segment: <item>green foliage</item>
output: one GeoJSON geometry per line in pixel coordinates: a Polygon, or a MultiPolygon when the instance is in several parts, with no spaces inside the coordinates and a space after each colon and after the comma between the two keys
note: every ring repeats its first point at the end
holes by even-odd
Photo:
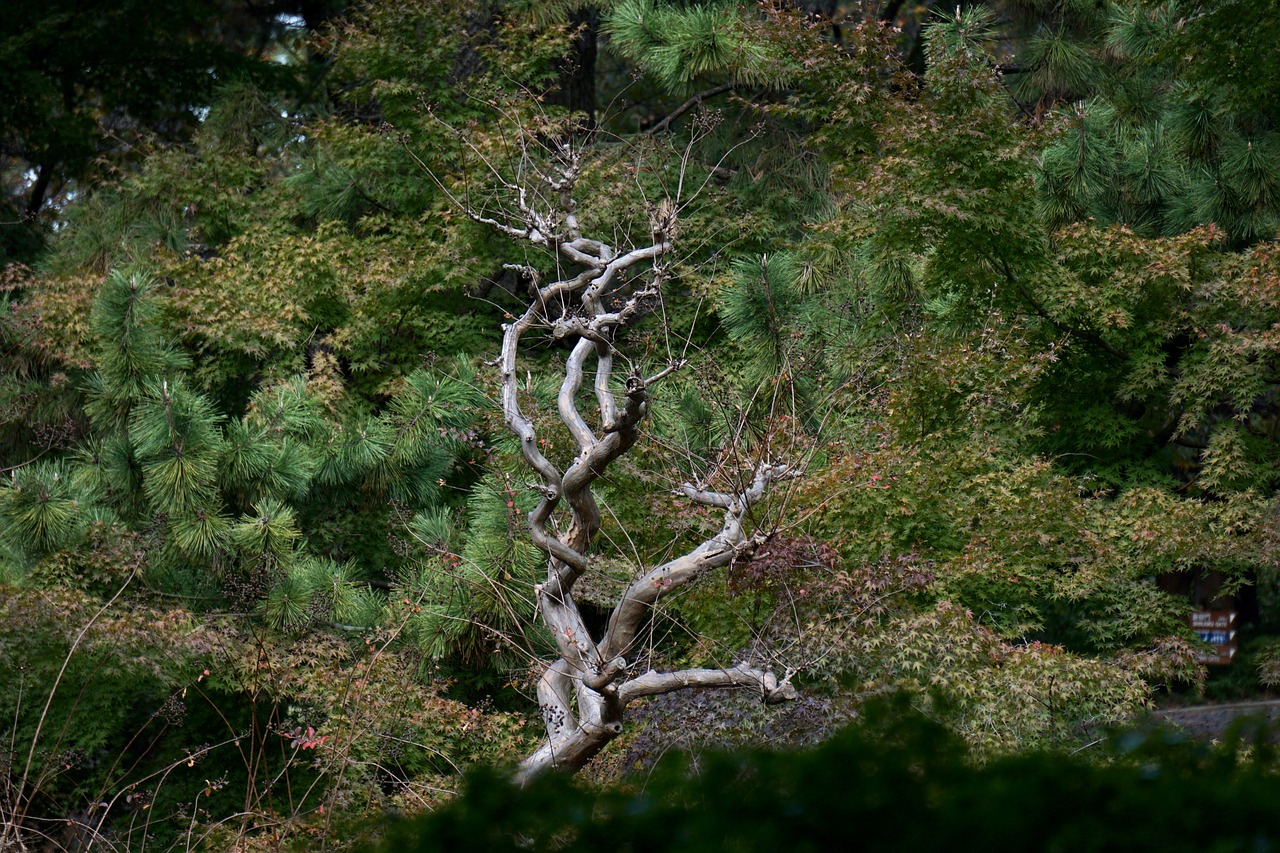
{"type": "Polygon", "coordinates": [[[386,500],[412,511],[437,504],[457,458],[473,452],[480,439],[472,427],[481,401],[464,358],[449,377],[421,369],[406,376],[380,413],[336,412],[324,386],[304,375],[259,384],[248,394],[243,412],[231,413],[191,386],[189,364],[163,334],[162,293],[154,278],[137,272],[107,275],[93,315],[100,369],[88,380],[89,411],[96,433],[76,448],[75,458],[20,467],[5,492],[12,574],[29,570],[32,583],[95,584],[86,562],[84,579],[67,578],[70,563],[60,555],[58,568],[38,562],[43,554],[65,555],[82,540],[91,522],[111,516],[107,506],[157,545],[144,565],[149,583],[174,592],[209,597],[211,580],[233,599],[247,595],[271,625],[295,630],[321,618],[364,628],[378,623],[384,604],[365,582],[408,556],[389,554],[389,546],[353,547],[349,538],[361,531],[330,528],[335,517],[369,515],[384,529],[374,542],[386,543],[385,527],[392,522],[386,500]]]}
{"type": "Polygon", "coordinates": [[[1221,495],[1250,488],[1269,488],[1273,469],[1271,442],[1264,439],[1266,414],[1256,408],[1266,397],[1268,335],[1260,329],[1270,323],[1271,303],[1256,288],[1273,274],[1269,247],[1234,256],[1214,253],[1215,231],[1200,231],[1166,240],[1144,240],[1125,230],[1073,226],[1057,233],[1057,272],[1036,282],[1038,307],[1074,340],[1054,352],[1056,365],[1045,372],[1036,394],[1045,406],[1046,435],[1042,447],[1055,454],[1091,448],[1088,469],[1111,482],[1155,480],[1155,472],[1197,481],[1197,486],[1221,495]],[[1093,405],[1066,404],[1068,387],[1079,395],[1107,387],[1110,400],[1097,399],[1093,405]],[[1232,438],[1228,412],[1233,412],[1241,431],[1232,438]],[[1200,480],[1204,462],[1211,462],[1208,479],[1200,480]],[[1208,456],[1200,452],[1212,444],[1217,449],[1208,456]]]}
{"type": "MultiPolygon", "coordinates": [[[[983,57],[961,52],[947,52],[928,70],[921,99],[896,117],[885,133],[889,147],[879,168],[861,189],[867,217],[876,223],[869,249],[877,264],[920,256],[922,267],[917,286],[927,312],[958,325],[972,324],[975,314],[1016,295],[1007,285],[1009,278],[1043,262],[1042,228],[1031,204],[1031,150],[1012,122],[1007,101],[983,57]]],[[[941,42],[941,32],[932,32],[929,38],[941,42]]]]}
{"type": "Polygon", "coordinates": [[[1254,64],[1266,61],[1254,27],[1243,37],[1209,36],[1205,23],[1221,11],[1211,2],[1190,16],[1176,4],[1139,2],[1112,3],[1107,16],[1066,11],[1073,24],[1044,24],[1020,47],[1012,89],[1019,98],[1045,107],[1060,103],[1054,140],[1043,151],[1039,178],[1042,208],[1052,226],[1089,219],[1124,224],[1145,235],[1175,235],[1213,222],[1239,247],[1272,237],[1279,222],[1280,156],[1268,107],[1249,93],[1249,83],[1224,80],[1220,55],[1204,50],[1207,42],[1239,57],[1253,49],[1254,64]]]}
{"type": "Polygon", "coordinates": [[[1185,58],[1188,73],[1193,83],[1212,88],[1223,96],[1234,111],[1247,115],[1266,114],[1275,117],[1275,103],[1269,92],[1269,80],[1273,80],[1277,69],[1275,56],[1270,47],[1277,35],[1277,21],[1268,5],[1258,0],[1227,2],[1223,0],[1190,0],[1175,7],[1182,15],[1177,28],[1160,47],[1169,58],[1185,58]]]}
{"type": "Polygon", "coordinates": [[[93,379],[95,393],[87,412],[101,426],[126,419],[133,405],[150,392],[155,392],[146,386],[158,378],[162,381],[184,364],[182,357],[168,346],[158,326],[157,281],[143,272],[126,273],[114,270],[103,282],[91,314],[91,330],[96,342],[95,352],[99,378],[93,379]]]}
{"type": "Polygon", "coordinates": [[[1246,493],[1224,501],[1190,501],[1164,489],[1134,488],[1108,499],[1039,460],[1009,467],[987,453],[966,452],[942,439],[923,444],[904,456],[894,447],[835,461],[815,488],[821,493],[842,481],[845,491],[824,501],[821,530],[856,559],[876,559],[914,552],[932,561],[936,593],[969,609],[1006,639],[1034,636],[1090,652],[1138,647],[1183,630],[1179,604],[1155,588],[1155,575],[1211,569],[1222,573],[1233,590],[1269,563],[1263,546],[1267,526],[1257,523],[1263,506],[1246,493]]]}
{"type": "MultiPolygon", "coordinates": [[[[33,598],[6,586],[0,602],[5,628],[0,633],[0,671],[13,687],[0,703],[11,724],[2,782],[21,811],[7,811],[5,817],[36,828],[66,817],[67,804],[94,802],[93,823],[122,846],[161,843],[221,844],[219,833],[246,834],[250,825],[236,816],[247,807],[256,814],[289,814],[288,837],[311,838],[336,815],[345,824],[350,803],[415,810],[438,802],[452,775],[476,761],[490,761],[522,746],[519,718],[470,708],[442,696],[441,685],[426,685],[415,677],[412,662],[390,647],[390,636],[367,631],[359,643],[312,633],[287,640],[237,628],[233,623],[198,620],[185,612],[135,606],[121,611],[100,609],[101,601],[61,589],[33,598]]],[[[308,569],[317,596],[350,597],[342,567],[329,562],[308,569]]]]}
{"type": "Polygon", "coordinates": [[[171,515],[184,515],[212,500],[215,494],[218,456],[222,448],[222,434],[218,423],[220,419],[209,401],[186,387],[180,380],[161,380],[158,387],[152,386],[133,412],[130,421],[129,437],[144,477],[144,489],[153,511],[171,515]]]}
{"type": "Polygon", "coordinates": [[[263,602],[263,612],[268,624],[281,629],[295,629],[307,626],[319,615],[328,615],[335,621],[349,628],[373,628],[379,623],[385,605],[381,599],[358,581],[359,571],[354,563],[339,564],[329,559],[311,557],[287,562],[282,582],[273,586],[263,602]]]}
{"type": "MultiPolygon", "coordinates": [[[[807,473],[755,508],[751,525],[769,536],[757,556],[663,604],[650,633],[670,643],[632,662],[722,664],[728,656],[765,657],[807,693],[781,716],[738,698],[670,697],[645,705],[628,761],[641,764],[697,730],[716,743],[817,741],[873,695],[897,689],[988,758],[1035,744],[1071,748],[1147,705],[1161,687],[1200,679],[1180,599],[1161,591],[1160,576],[1217,574],[1230,594],[1258,581],[1263,622],[1275,620],[1279,251],[1273,242],[1280,188],[1274,108],[1231,62],[1271,66],[1266,27],[1215,29],[1233,3],[1009,2],[950,10],[927,29],[921,74],[894,55],[900,34],[876,20],[821,22],[786,4],[630,2],[485,5],[416,0],[363,6],[300,51],[324,51],[328,73],[304,99],[229,77],[182,145],[143,143],[97,188],[78,183],[40,262],[0,272],[0,573],[15,634],[0,638],[0,660],[24,701],[0,710],[32,739],[32,696],[51,697],[89,781],[48,774],[46,815],[149,790],[154,831],[213,847],[269,843],[248,824],[276,827],[298,844],[337,837],[362,808],[432,808],[465,763],[503,759],[526,748],[519,719],[449,700],[444,693],[508,697],[550,649],[530,623],[545,556],[528,542],[527,515],[535,500],[486,393],[495,377],[458,353],[492,356],[499,324],[518,313],[526,282],[501,266],[511,249],[467,217],[519,215],[504,179],[557,169],[561,140],[574,139],[582,158],[580,224],[620,248],[648,238],[654,200],[676,201],[679,231],[664,297],[626,335],[642,376],[680,358],[688,364],[652,387],[646,433],[598,490],[605,525],[580,591],[588,622],[603,617],[637,569],[715,533],[720,520],[669,495],[679,483],[730,484],[758,458],[803,465],[807,473]],[[589,128],[562,107],[561,88],[576,67],[611,107],[589,128]],[[134,579],[70,661],[80,700],[49,682],[95,606],[134,579]],[[196,614],[156,611],[145,596],[197,607],[196,614]],[[243,813],[199,842],[198,822],[243,813]],[[602,54],[577,53],[600,28],[602,54]]],[[[520,363],[521,385],[549,458],[566,465],[578,450],[552,431],[563,350],[554,339],[520,363]]],[[[483,829],[572,846],[596,829],[506,816],[483,829]]],[[[515,258],[546,276],[566,273],[552,250],[515,258]]],[[[43,734],[33,764],[54,774],[60,754],[43,734]]],[[[1258,652],[1263,682],[1274,682],[1274,653],[1258,652]]]]}
{"type": "MultiPolygon", "coordinates": [[[[73,3],[16,1],[7,6],[8,24],[0,49],[4,59],[0,82],[0,191],[4,213],[0,236],[0,267],[12,260],[30,261],[58,210],[122,169],[130,169],[155,142],[180,143],[197,130],[199,107],[206,106],[220,82],[244,78],[274,91],[298,88],[307,75],[304,63],[276,61],[289,49],[290,29],[275,11],[250,4],[183,0],[155,3],[124,2],[90,10],[73,3]],[[45,218],[46,205],[55,209],[45,218]]],[[[308,9],[311,14],[340,4],[327,2],[308,9]]]]}
{"type": "Polygon", "coordinates": [[[432,552],[432,556],[408,570],[391,592],[397,613],[403,607],[406,637],[415,643],[431,661],[462,662],[471,667],[490,663],[504,669],[527,663],[527,656],[547,643],[528,619],[534,605],[534,587],[546,557],[524,537],[525,521],[534,501],[526,494],[512,487],[509,478],[489,475],[472,489],[463,529],[455,531],[449,520],[438,513],[417,515],[409,529],[432,552]]]}
{"type": "MultiPolygon", "coordinates": [[[[142,537],[117,523],[95,521],[88,526],[82,538],[71,545],[48,554],[34,564],[23,580],[26,584],[43,588],[68,587],[99,596],[112,596],[145,567],[145,550],[142,537]]],[[[13,578],[15,587],[18,579],[13,578]]]]}
{"type": "Polygon", "coordinates": [[[3,523],[3,537],[10,544],[33,556],[78,545],[90,524],[101,517],[90,496],[77,489],[67,465],[60,462],[39,461],[14,472],[6,480],[0,495],[0,519],[3,523]]]}
{"type": "MultiPolygon", "coordinates": [[[[0,674],[9,688],[0,700],[9,726],[4,766],[6,790],[26,800],[24,811],[37,817],[61,798],[77,803],[115,769],[94,758],[119,747],[123,731],[136,719],[136,706],[162,703],[164,696],[178,689],[190,676],[199,647],[210,635],[183,614],[141,609],[102,613],[102,601],[75,590],[53,588],[36,597],[6,583],[0,590],[0,611],[4,615],[0,641],[0,674]]],[[[94,543],[102,559],[113,555],[99,542],[94,543]]]]}
{"type": "Polygon", "coordinates": [[[254,558],[268,565],[290,562],[293,545],[300,536],[292,509],[287,505],[268,498],[255,505],[252,514],[247,514],[232,528],[231,539],[235,545],[254,558]]]}
{"type": "Polygon", "coordinates": [[[613,41],[615,49],[654,77],[670,92],[691,92],[698,83],[716,75],[728,74],[752,83],[766,82],[766,46],[753,39],[742,13],[733,3],[710,3],[681,6],[644,0],[620,0],[609,10],[603,28],[613,41]]]}
{"type": "Polygon", "coordinates": [[[740,341],[750,362],[749,372],[743,377],[746,385],[757,384],[775,376],[786,377],[797,368],[790,364],[791,357],[787,350],[788,331],[783,324],[788,321],[798,324],[805,322],[800,279],[803,271],[800,262],[789,254],[737,260],[733,269],[734,286],[728,290],[721,313],[732,337],[740,341]]]}
{"type": "Polygon", "coordinates": [[[380,850],[519,850],[528,845],[566,850],[594,850],[623,838],[651,850],[719,849],[766,851],[785,846],[805,850],[853,845],[888,850],[935,850],[944,838],[948,845],[974,850],[1005,847],[1117,849],[1149,844],[1184,852],[1216,845],[1242,848],[1273,843],[1280,830],[1271,802],[1276,786],[1267,761],[1239,759],[1239,745],[1213,754],[1158,733],[1122,735],[1114,743],[1114,762],[1093,764],[1079,757],[1037,752],[975,766],[952,737],[892,705],[877,709],[867,722],[810,751],[703,754],[695,761],[673,756],[640,785],[591,790],[552,775],[523,790],[493,773],[473,773],[465,794],[447,808],[416,821],[392,826],[380,850]]]}

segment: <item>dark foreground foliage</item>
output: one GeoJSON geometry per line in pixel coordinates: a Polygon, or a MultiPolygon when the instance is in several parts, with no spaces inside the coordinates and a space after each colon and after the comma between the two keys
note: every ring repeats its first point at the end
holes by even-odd
{"type": "Polygon", "coordinates": [[[859,848],[902,851],[1058,850],[1265,851],[1280,848],[1280,783],[1270,748],[1262,737],[1247,745],[1239,736],[1211,749],[1160,730],[1112,737],[1107,761],[1047,752],[1028,753],[974,766],[964,746],[943,728],[900,709],[882,708],[871,720],[810,751],[721,753],[667,760],[648,778],[602,792],[589,790],[559,775],[522,790],[492,769],[471,774],[465,795],[435,814],[391,828],[380,851],[488,850],[799,851],[859,848]]]}

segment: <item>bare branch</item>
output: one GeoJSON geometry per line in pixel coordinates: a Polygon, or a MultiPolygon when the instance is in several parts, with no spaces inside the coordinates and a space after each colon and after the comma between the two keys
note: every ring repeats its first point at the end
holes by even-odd
{"type": "Polygon", "coordinates": [[[599,645],[599,653],[603,660],[628,654],[644,622],[660,599],[712,569],[728,566],[736,559],[747,556],[763,543],[763,537],[745,537],[743,526],[745,514],[762,499],[770,483],[800,475],[798,471],[783,465],[763,464],[757,470],[750,486],[737,496],[688,488],[700,503],[725,509],[725,519],[721,531],[690,552],[658,566],[631,583],[611,614],[605,635],[599,645]]]}
{"type": "Polygon", "coordinates": [[[750,486],[740,494],[729,494],[700,489],[688,483],[682,485],[678,491],[695,502],[704,505],[734,511],[734,506],[740,506],[742,511],[757,503],[764,495],[769,485],[776,481],[798,477],[802,471],[785,465],[773,464],[762,464],[757,468],[750,486]]]}
{"type": "Polygon", "coordinates": [[[683,359],[679,359],[673,361],[657,373],[643,381],[646,386],[652,386],[686,365],[687,361],[683,359]]]}
{"type": "Polygon", "coordinates": [[[610,385],[613,363],[613,345],[608,342],[597,342],[597,370],[594,386],[602,427],[606,432],[610,431],[618,421],[617,405],[610,385]]]}
{"type": "Polygon", "coordinates": [[[774,673],[750,666],[743,662],[729,669],[690,669],[673,672],[661,673],[652,670],[625,683],[619,690],[620,700],[626,703],[638,698],[662,694],[685,688],[710,688],[749,687],[757,689],[767,704],[775,704],[796,699],[798,694],[788,680],[779,681],[774,673]]]}
{"type": "Polygon", "coordinates": [[[729,509],[734,500],[734,496],[729,494],[698,489],[691,484],[686,483],[679,488],[678,492],[698,504],[714,508],[729,509]]]}
{"type": "Polygon", "coordinates": [[[593,690],[600,691],[615,681],[627,671],[628,665],[626,660],[621,655],[606,663],[604,667],[600,672],[588,677],[583,677],[583,684],[593,690]]]}
{"type": "Polygon", "coordinates": [[[691,109],[701,104],[704,100],[734,89],[737,84],[733,82],[728,82],[705,90],[694,95],[649,129],[648,134],[657,134],[669,127],[672,123],[691,109]]]}

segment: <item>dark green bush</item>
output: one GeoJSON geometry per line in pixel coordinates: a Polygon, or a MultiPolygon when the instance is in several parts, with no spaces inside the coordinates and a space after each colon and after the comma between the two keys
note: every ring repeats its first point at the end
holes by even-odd
{"type": "Polygon", "coordinates": [[[1242,750],[1239,739],[1215,749],[1160,732],[1122,734],[1111,739],[1105,761],[1040,751],[974,766],[962,745],[942,728],[898,708],[878,712],[888,722],[855,727],[809,751],[728,753],[676,757],[661,764],[651,776],[605,791],[591,791],[563,777],[547,778],[522,791],[493,769],[471,774],[464,796],[437,813],[390,828],[381,851],[525,850],[748,851],[863,849],[906,851],[947,850],[1129,851],[1275,850],[1280,846],[1280,784],[1269,747],[1261,740],[1242,750]]]}

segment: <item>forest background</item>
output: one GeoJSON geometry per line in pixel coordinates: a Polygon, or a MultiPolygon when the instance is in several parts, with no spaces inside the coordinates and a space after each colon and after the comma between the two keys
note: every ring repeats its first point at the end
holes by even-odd
{"type": "MultiPolygon", "coordinates": [[[[1280,286],[1279,18],[1266,0],[1016,0],[934,9],[930,3],[346,3],[17,2],[0,48],[0,601],[1,843],[99,843],[121,849],[335,844],[386,811],[423,812],[451,797],[463,768],[528,755],[544,735],[534,687],[555,652],[533,604],[547,563],[527,532],[539,494],[499,406],[501,326],[526,309],[528,281],[561,272],[556,252],[518,243],[493,225],[570,150],[581,226],[626,249],[671,226],[661,292],[617,338],[638,377],[679,365],[653,388],[638,441],[596,484],[603,525],[576,595],[585,625],[598,633],[629,582],[718,530],[718,522],[671,494],[685,483],[741,494],[760,463],[783,460],[797,471],[745,515],[756,549],[656,605],[629,665],[657,669],[766,665],[799,695],[774,707],[752,691],[671,693],[636,705],[628,728],[586,771],[601,783],[647,768],[673,747],[812,744],[844,725],[872,698],[899,691],[986,757],[1039,747],[1078,751],[1164,694],[1207,689],[1187,611],[1230,600],[1241,610],[1243,653],[1208,689],[1255,691],[1280,684],[1278,527],[1280,286]]],[[[555,405],[570,348],[550,334],[520,355],[519,397],[559,465],[576,453],[555,405]]]]}

